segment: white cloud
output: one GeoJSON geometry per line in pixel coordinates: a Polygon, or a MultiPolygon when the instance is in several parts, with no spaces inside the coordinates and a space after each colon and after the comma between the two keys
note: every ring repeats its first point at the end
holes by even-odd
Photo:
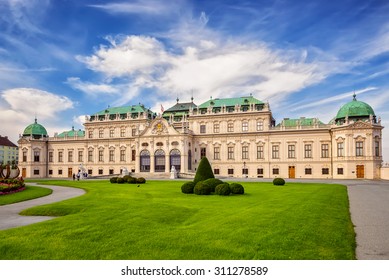
{"type": "Polygon", "coordinates": [[[98,96],[102,94],[116,94],[120,92],[118,86],[115,87],[115,86],[107,84],[95,84],[88,82],[84,82],[79,79],[81,78],[75,77],[69,77],[71,78],[67,78],[67,82],[66,83],[70,85],[73,88],[81,91],[89,95],[94,96],[98,96]]]}

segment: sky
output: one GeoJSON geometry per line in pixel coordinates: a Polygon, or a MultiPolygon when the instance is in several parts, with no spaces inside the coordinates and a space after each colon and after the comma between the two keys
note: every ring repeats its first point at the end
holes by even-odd
{"type": "Polygon", "coordinates": [[[355,91],[358,100],[368,103],[382,120],[383,130],[383,155],[385,161],[389,161],[389,66],[389,0],[345,0],[339,1],[317,0],[241,0],[178,0],[174,1],[144,0],[117,0],[112,1],[90,0],[0,0],[0,135],[6,135],[16,143],[24,128],[37,118],[39,123],[45,126],[50,136],[74,128],[82,130],[86,115],[91,115],[108,107],[142,104],[156,112],[160,112],[161,104],[166,109],[174,105],[178,97],[181,102],[189,102],[192,95],[197,106],[211,98],[241,97],[251,94],[261,101],[268,102],[277,124],[284,118],[316,117],[327,124],[336,114],[342,105],[352,100],[355,91]]]}

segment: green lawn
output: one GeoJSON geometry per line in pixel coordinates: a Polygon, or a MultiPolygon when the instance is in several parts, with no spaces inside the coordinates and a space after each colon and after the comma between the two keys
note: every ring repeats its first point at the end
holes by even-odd
{"type": "Polygon", "coordinates": [[[337,185],[288,183],[284,186],[274,186],[270,183],[244,182],[245,194],[232,196],[202,196],[182,194],[180,188],[182,181],[148,181],[145,185],[114,184],[104,181],[45,181],[50,184],[76,186],[87,190],[87,194],[80,197],[46,206],[34,207],[23,214],[50,215],[63,216],[49,221],[19,228],[0,231],[0,259],[7,259],[199,259],[330,259],[355,259],[355,233],[350,219],[348,198],[345,186],[337,185]]]}
{"type": "Polygon", "coordinates": [[[0,206],[3,205],[15,203],[19,202],[33,199],[48,195],[52,193],[52,190],[47,188],[38,187],[32,186],[26,186],[26,189],[23,191],[11,194],[3,195],[0,196],[0,206]]]}

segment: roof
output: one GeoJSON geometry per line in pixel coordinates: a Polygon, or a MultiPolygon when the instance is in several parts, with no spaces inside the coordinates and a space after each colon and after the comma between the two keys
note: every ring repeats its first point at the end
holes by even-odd
{"type": "Polygon", "coordinates": [[[141,104],[137,105],[117,107],[110,107],[104,110],[102,110],[92,115],[97,115],[116,114],[121,114],[134,113],[145,112],[150,111],[141,104]]]}
{"type": "Polygon", "coordinates": [[[14,147],[18,147],[18,146],[14,144],[14,143],[9,140],[7,136],[3,137],[4,136],[0,136],[0,146],[14,147]]]}
{"type": "Polygon", "coordinates": [[[61,138],[68,137],[73,137],[75,136],[80,137],[84,137],[85,135],[85,131],[80,130],[82,129],[76,130],[75,131],[73,126],[72,130],[66,131],[63,132],[57,135],[57,137],[61,138]]]}
{"type": "Polygon", "coordinates": [[[29,135],[38,136],[48,136],[47,130],[41,124],[37,123],[37,119],[35,117],[35,122],[26,127],[23,133],[23,136],[31,136],[29,135]]]}
{"type": "Polygon", "coordinates": [[[194,103],[192,102],[189,102],[185,103],[177,103],[172,107],[164,111],[164,113],[176,112],[181,111],[189,111],[191,107],[192,108],[196,108],[198,106],[194,103]]]}
{"type": "Polygon", "coordinates": [[[319,119],[315,118],[308,118],[302,117],[298,119],[293,119],[285,118],[276,126],[280,126],[282,125],[286,127],[295,127],[299,125],[300,126],[314,126],[316,121],[319,124],[324,124],[319,119]]]}
{"type": "Polygon", "coordinates": [[[356,96],[354,93],[353,100],[347,103],[340,108],[335,118],[336,120],[341,119],[348,117],[369,117],[370,115],[375,116],[375,115],[374,111],[371,106],[364,102],[356,100],[356,96]]]}
{"type": "Polygon", "coordinates": [[[250,95],[251,96],[246,97],[230,98],[221,98],[211,99],[199,105],[199,108],[202,109],[210,107],[210,106],[215,107],[219,107],[226,106],[228,107],[238,105],[244,106],[242,105],[257,104],[263,104],[265,103],[257,99],[250,95]]]}

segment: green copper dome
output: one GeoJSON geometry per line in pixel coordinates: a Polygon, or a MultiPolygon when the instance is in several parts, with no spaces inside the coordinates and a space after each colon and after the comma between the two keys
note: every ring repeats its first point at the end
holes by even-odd
{"type": "Polygon", "coordinates": [[[350,118],[356,118],[363,117],[368,118],[371,116],[369,115],[375,116],[374,110],[373,110],[371,106],[366,103],[361,101],[357,101],[356,98],[355,93],[352,101],[347,103],[341,107],[337,114],[335,118],[336,121],[340,119],[343,119],[347,117],[350,118]]]}
{"type": "Polygon", "coordinates": [[[31,135],[35,138],[39,138],[43,136],[45,137],[48,136],[46,129],[41,125],[42,124],[37,123],[37,119],[35,119],[35,122],[26,127],[23,133],[23,136],[31,136],[31,135]]]}

